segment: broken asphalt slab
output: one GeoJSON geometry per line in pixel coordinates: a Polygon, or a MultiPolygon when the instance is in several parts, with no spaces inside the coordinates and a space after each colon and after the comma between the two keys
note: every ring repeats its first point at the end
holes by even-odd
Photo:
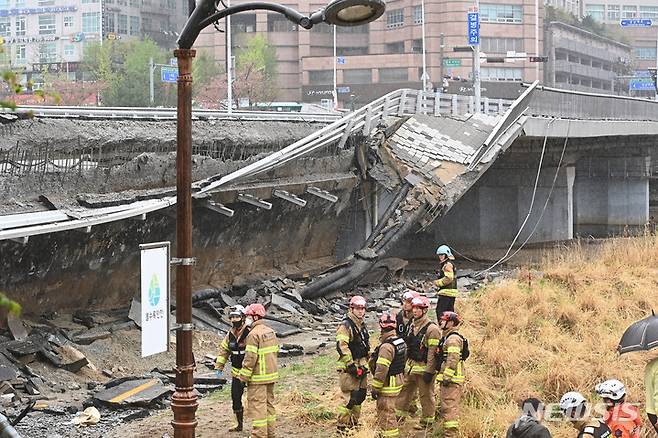
{"type": "Polygon", "coordinates": [[[130,380],[100,391],[93,396],[93,400],[110,407],[142,406],[147,407],[158,401],[174,391],[170,386],[166,386],[158,379],[137,379],[135,380],[130,380]]]}

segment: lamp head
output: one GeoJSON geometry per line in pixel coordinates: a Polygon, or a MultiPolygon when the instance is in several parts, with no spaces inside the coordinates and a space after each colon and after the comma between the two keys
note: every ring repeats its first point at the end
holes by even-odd
{"type": "Polygon", "coordinates": [[[366,24],[375,20],[381,16],[385,10],[385,3],[381,0],[334,0],[324,8],[323,21],[328,24],[339,26],[356,26],[366,24]]]}

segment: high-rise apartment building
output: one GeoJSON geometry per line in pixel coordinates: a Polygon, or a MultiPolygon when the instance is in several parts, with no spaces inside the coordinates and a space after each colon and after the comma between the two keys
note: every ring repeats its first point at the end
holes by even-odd
{"type": "Polygon", "coordinates": [[[114,39],[141,38],[147,35],[163,46],[171,48],[175,47],[176,35],[186,20],[187,0],[0,0],[0,36],[3,40],[3,52],[0,56],[0,65],[22,73],[24,82],[30,79],[38,81],[41,72],[66,73],[70,79],[81,78],[80,66],[85,45],[103,40],[114,39]]]}
{"type": "MultiPolygon", "coordinates": [[[[359,103],[365,103],[392,90],[403,87],[420,88],[423,71],[422,55],[423,51],[422,25],[425,20],[425,39],[426,69],[431,85],[441,87],[442,76],[470,78],[472,68],[472,54],[464,52],[453,52],[453,47],[467,46],[467,13],[474,3],[469,1],[437,0],[425,0],[424,11],[419,0],[387,0],[386,12],[381,18],[369,25],[336,29],[338,99],[347,107],[354,98],[359,103]]],[[[231,24],[234,49],[239,47],[256,33],[264,34],[271,45],[276,48],[278,59],[278,83],[271,85],[280,88],[278,100],[315,101],[330,97],[333,86],[333,27],[323,24],[315,26],[309,31],[299,29],[280,15],[263,11],[233,15],[231,24]]],[[[484,0],[480,2],[481,32],[481,49],[485,54],[499,57],[508,53],[542,54],[543,26],[542,16],[543,4],[532,0],[484,0]]],[[[481,74],[483,80],[511,81],[532,81],[543,76],[542,66],[525,60],[495,64],[482,61],[481,74]]],[[[196,47],[210,51],[219,62],[225,62],[225,34],[211,28],[202,34],[196,47]]],[[[310,12],[323,7],[326,3],[303,0],[287,4],[303,12],[310,12]]],[[[233,0],[232,5],[245,0],[233,0]]]]}

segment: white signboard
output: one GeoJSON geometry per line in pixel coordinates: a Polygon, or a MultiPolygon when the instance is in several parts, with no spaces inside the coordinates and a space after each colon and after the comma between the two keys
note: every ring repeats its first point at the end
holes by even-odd
{"type": "Polygon", "coordinates": [[[169,347],[169,283],[170,261],[169,254],[170,242],[160,242],[140,245],[141,257],[141,312],[142,346],[142,357],[148,356],[167,351],[169,347]]]}

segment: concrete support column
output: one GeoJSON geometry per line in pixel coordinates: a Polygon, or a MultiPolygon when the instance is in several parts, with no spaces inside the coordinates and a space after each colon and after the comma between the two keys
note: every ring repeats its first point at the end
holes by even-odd
{"type": "Polygon", "coordinates": [[[567,239],[573,239],[574,235],[574,186],[576,171],[575,166],[566,166],[567,192],[567,239]]]}

